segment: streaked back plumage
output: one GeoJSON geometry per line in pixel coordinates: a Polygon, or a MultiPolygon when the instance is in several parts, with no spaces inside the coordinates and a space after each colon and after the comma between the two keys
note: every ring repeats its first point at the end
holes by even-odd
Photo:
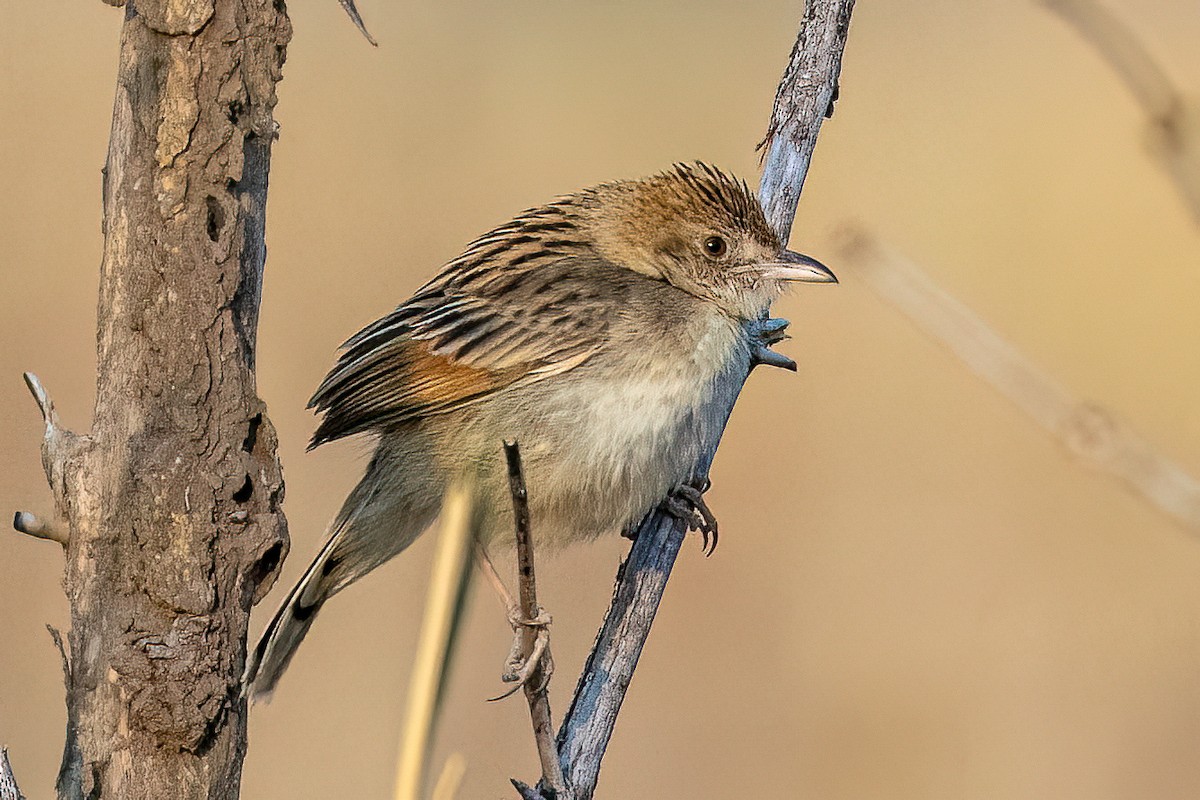
{"type": "Polygon", "coordinates": [[[779,247],[748,184],[699,161],[644,179],[604,183],[525,211],[470,243],[464,251],[390,314],[368,326],[345,342],[339,360],[308,403],[324,416],[309,447],[353,434],[392,427],[461,407],[517,384],[540,380],[581,364],[606,340],[607,320],[588,314],[589,296],[601,290],[592,279],[572,280],[580,261],[592,268],[597,260],[664,280],[672,279],[653,267],[658,238],[672,221],[698,219],[762,242],[764,247],[779,247]]]}

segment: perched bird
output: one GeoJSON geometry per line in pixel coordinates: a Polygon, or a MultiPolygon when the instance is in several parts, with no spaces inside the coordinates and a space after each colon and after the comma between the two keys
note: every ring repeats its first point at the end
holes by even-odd
{"type": "Polygon", "coordinates": [[[272,620],[245,668],[246,691],[255,696],[271,692],[324,602],[342,589],[403,550],[432,523],[449,483],[467,470],[475,474],[485,542],[511,535],[513,521],[501,441],[521,443],[532,523],[538,542],[554,545],[592,538],[634,524],[676,490],[697,503],[709,461],[744,379],[755,362],[795,366],[765,346],[782,338],[783,321],[759,322],[788,281],[836,282],[820,262],[784,249],[747,184],[703,163],[690,163],[645,179],[603,183],[531,209],[479,238],[398,308],[353,336],[309,403],[323,415],[310,447],[361,432],[376,436],[375,455],[332,524],[328,541],[272,620]]]}

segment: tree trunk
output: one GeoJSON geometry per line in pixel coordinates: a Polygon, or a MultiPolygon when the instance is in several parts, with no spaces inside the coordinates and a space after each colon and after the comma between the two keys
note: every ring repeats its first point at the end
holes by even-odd
{"type": "Polygon", "coordinates": [[[69,524],[64,585],[72,609],[67,683],[68,733],[58,788],[59,798],[236,798],[246,743],[246,704],[238,694],[250,608],[269,588],[288,546],[275,435],[255,388],[255,338],[265,253],[264,224],[270,151],[277,129],[272,114],[291,27],[281,0],[131,0],[126,4],[110,144],[104,176],[104,245],[98,313],[98,378],[93,430],[81,437],[60,429],[43,394],[47,428],[43,459],[61,517],[69,524]]]}

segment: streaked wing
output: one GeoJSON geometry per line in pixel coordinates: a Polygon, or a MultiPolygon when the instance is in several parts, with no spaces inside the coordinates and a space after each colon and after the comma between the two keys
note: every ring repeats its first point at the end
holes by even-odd
{"type": "Polygon", "coordinates": [[[553,253],[553,260],[484,266],[468,261],[455,262],[391,314],[367,327],[346,342],[338,362],[314,394],[309,404],[325,415],[309,447],[369,429],[385,428],[463,407],[510,387],[527,384],[577,367],[605,344],[611,312],[620,306],[622,280],[606,281],[600,273],[617,273],[617,268],[595,257],[553,253]]]}

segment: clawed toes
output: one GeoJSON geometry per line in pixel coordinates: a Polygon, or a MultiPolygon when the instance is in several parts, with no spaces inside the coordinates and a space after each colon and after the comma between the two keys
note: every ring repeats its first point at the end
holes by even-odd
{"type": "Polygon", "coordinates": [[[796,372],[797,366],[794,360],[782,354],[770,349],[772,345],[789,338],[786,331],[789,324],[787,320],[778,318],[757,321],[753,330],[755,340],[751,355],[751,364],[772,366],[796,372]]]}
{"type": "Polygon", "coordinates": [[[768,346],[781,342],[789,337],[786,331],[790,324],[788,320],[781,318],[771,318],[758,321],[757,326],[757,335],[762,344],[768,346]]]}
{"type": "Polygon", "coordinates": [[[702,495],[712,484],[706,477],[700,488],[689,484],[680,484],[661,505],[666,512],[687,523],[689,530],[696,530],[701,534],[703,551],[708,558],[715,550],[719,539],[717,519],[708,507],[702,495]]]}
{"type": "Polygon", "coordinates": [[[540,609],[536,618],[524,619],[516,607],[510,607],[507,615],[514,632],[513,645],[501,676],[502,682],[513,684],[511,688],[498,696],[488,699],[493,702],[507,698],[527,684],[540,664],[542,668],[540,685],[536,690],[541,691],[547,685],[554,670],[554,665],[549,649],[549,626],[553,619],[544,609],[540,609]],[[524,654],[524,644],[523,639],[526,628],[536,629],[536,634],[531,652],[527,658],[524,654]]]}

